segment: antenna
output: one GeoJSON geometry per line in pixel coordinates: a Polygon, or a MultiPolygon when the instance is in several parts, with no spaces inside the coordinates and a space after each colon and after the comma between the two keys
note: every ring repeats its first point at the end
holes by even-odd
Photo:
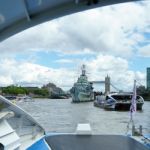
{"type": "Polygon", "coordinates": [[[83,64],[81,68],[82,71],[82,75],[85,76],[86,72],[86,66],[83,64]]]}

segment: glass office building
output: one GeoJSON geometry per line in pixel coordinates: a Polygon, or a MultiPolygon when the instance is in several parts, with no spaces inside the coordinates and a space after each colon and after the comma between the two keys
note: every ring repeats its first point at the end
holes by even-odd
{"type": "Polygon", "coordinates": [[[150,68],[147,68],[147,89],[149,89],[150,91],[150,68]]]}

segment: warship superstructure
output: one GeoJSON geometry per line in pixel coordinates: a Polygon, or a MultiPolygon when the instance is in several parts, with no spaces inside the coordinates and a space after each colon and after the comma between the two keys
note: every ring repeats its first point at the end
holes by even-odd
{"type": "Polygon", "coordinates": [[[81,65],[83,66],[81,67],[82,73],[75,84],[74,82],[74,86],[71,88],[70,92],[72,96],[72,102],[80,102],[93,101],[94,99],[94,95],[93,90],[92,83],[88,81],[88,79],[86,75],[86,70],[85,65],[81,65]]]}

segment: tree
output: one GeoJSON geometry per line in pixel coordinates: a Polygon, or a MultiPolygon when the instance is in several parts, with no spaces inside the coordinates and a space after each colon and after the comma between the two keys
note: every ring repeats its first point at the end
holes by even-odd
{"type": "Polygon", "coordinates": [[[150,91],[149,90],[144,87],[146,86],[140,86],[138,87],[137,88],[137,94],[142,96],[144,99],[149,100],[150,100],[150,91]]]}
{"type": "Polygon", "coordinates": [[[11,86],[5,87],[2,88],[2,93],[8,94],[11,95],[26,94],[27,94],[27,92],[23,87],[19,87],[12,85],[11,86]]]}

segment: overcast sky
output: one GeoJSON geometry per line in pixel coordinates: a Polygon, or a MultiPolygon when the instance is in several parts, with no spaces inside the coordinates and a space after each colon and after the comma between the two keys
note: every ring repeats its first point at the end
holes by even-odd
{"type": "Polygon", "coordinates": [[[16,84],[28,86],[41,86],[49,82],[52,82],[59,86],[66,89],[71,87],[79,75],[81,65],[84,63],[87,68],[88,76],[89,80],[103,80],[107,74],[111,77],[111,82],[117,87],[126,91],[132,90],[133,80],[135,79],[144,86],[146,82],[146,67],[150,67],[150,1],[144,1],[146,2],[127,3],[110,6],[86,11],[74,14],[48,22],[42,24],[26,30],[0,43],[0,86],[4,86],[12,84],[16,84]]]}

